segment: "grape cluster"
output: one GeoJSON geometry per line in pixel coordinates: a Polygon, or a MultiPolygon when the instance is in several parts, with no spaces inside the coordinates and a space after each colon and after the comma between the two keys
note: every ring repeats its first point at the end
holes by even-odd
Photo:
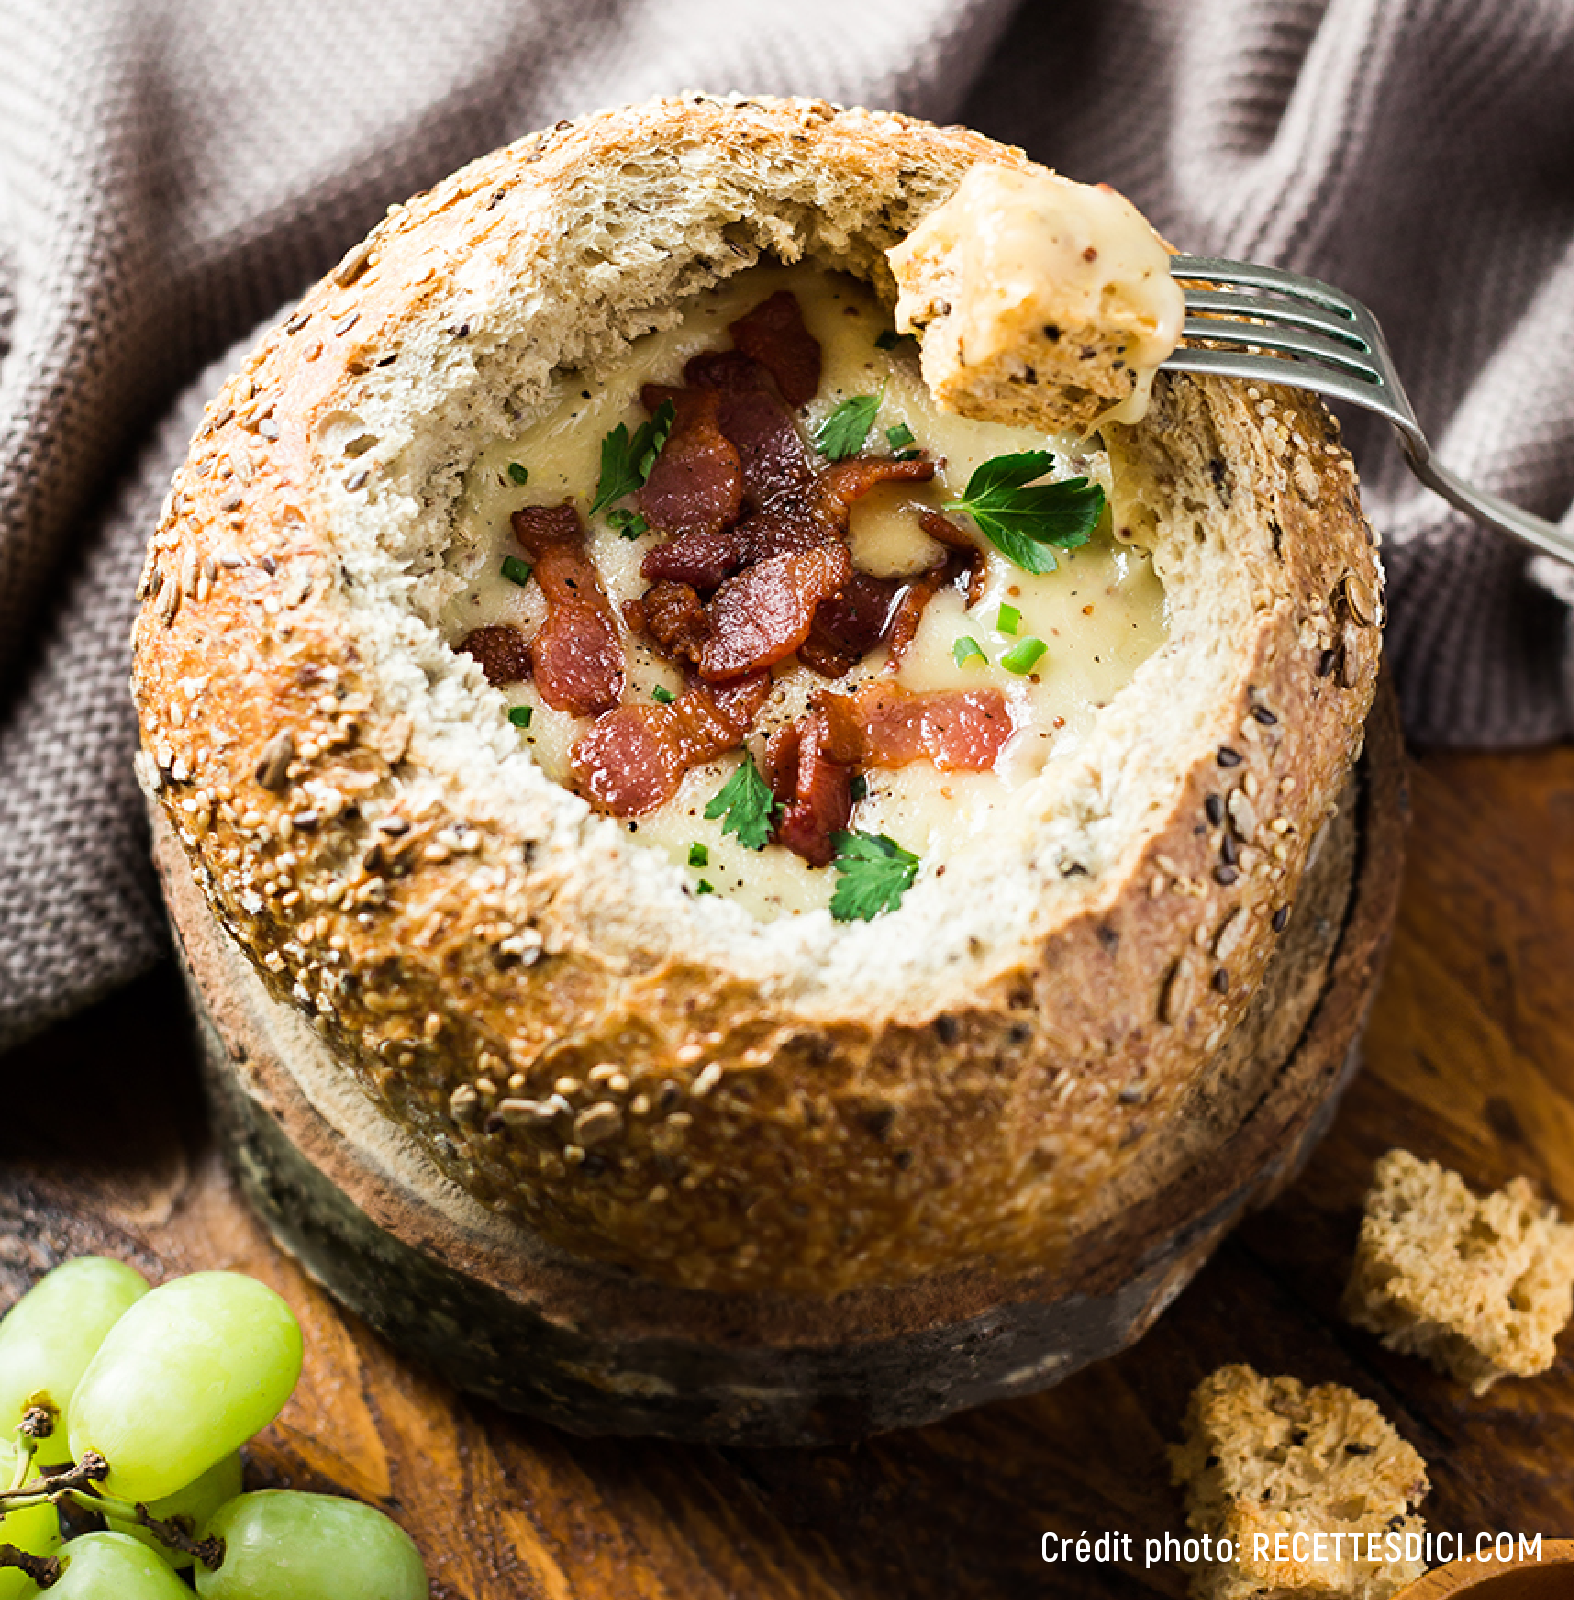
{"type": "Polygon", "coordinates": [[[240,1273],[212,1271],[174,1279],[153,1290],[135,1269],[112,1259],[84,1256],[49,1273],[0,1320],[0,1600],[192,1600],[183,1572],[204,1600],[427,1600],[429,1588],[422,1560],[408,1535],[372,1506],[330,1496],[284,1491],[242,1492],[241,1446],[278,1414],[295,1387],[303,1357],[301,1329],[286,1303],[268,1287],[240,1273]],[[59,1508],[65,1503],[103,1518],[105,1530],[63,1539],[59,1508]]]}

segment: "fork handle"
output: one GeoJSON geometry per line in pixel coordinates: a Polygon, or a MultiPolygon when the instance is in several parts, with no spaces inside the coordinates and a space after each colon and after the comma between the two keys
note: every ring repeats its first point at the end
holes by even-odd
{"type": "Polygon", "coordinates": [[[1477,521],[1501,531],[1525,545],[1566,564],[1574,565],[1574,532],[1535,515],[1492,494],[1472,487],[1431,458],[1423,440],[1420,449],[1405,429],[1395,426],[1408,466],[1423,484],[1477,521]]]}

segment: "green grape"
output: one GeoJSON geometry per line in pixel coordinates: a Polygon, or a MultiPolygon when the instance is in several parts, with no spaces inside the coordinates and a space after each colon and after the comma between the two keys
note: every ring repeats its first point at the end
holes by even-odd
{"type": "MultiPolygon", "coordinates": [[[[242,1493],[242,1463],[238,1452],[227,1456],[192,1483],[170,1496],[146,1505],[150,1515],[164,1521],[187,1517],[191,1525],[187,1531],[195,1533],[221,1506],[242,1493]]],[[[124,1533],[155,1550],[176,1570],[193,1565],[193,1556],[165,1545],[145,1526],[105,1512],[105,1519],[111,1530],[124,1533]]]]}
{"type": "Polygon", "coordinates": [[[57,1552],[62,1565],[61,1577],[44,1592],[30,1587],[25,1593],[29,1597],[42,1592],[54,1600],[160,1600],[190,1600],[190,1592],[172,1569],[155,1554],[122,1534],[96,1531],[67,1541],[57,1552]]]}
{"type": "Polygon", "coordinates": [[[276,1416],[295,1387],[302,1361],[301,1331],[287,1304],[266,1285],[239,1273],[205,1272],[169,1281],[139,1300],[112,1329],[85,1372],[73,1398],[70,1440],[75,1459],[92,1449],[110,1464],[103,1492],[125,1500],[150,1502],[173,1495],[234,1451],[276,1416]]]}
{"type": "Polygon", "coordinates": [[[47,1595],[49,1600],[191,1600],[191,1592],[159,1557],[135,1541],[117,1533],[90,1533],[68,1541],[58,1552],[64,1569],[60,1578],[45,1591],[30,1585],[22,1593],[28,1597],[47,1595]]]}
{"type": "MultiPolygon", "coordinates": [[[[52,1505],[40,1504],[0,1512],[0,1543],[12,1544],[29,1555],[46,1556],[53,1555],[61,1543],[58,1513],[52,1505]]],[[[37,1592],[31,1581],[20,1568],[0,1566],[0,1600],[17,1600],[25,1594],[37,1592]]],[[[8,1447],[0,1444],[0,1487],[9,1487],[15,1472],[16,1456],[8,1447]]]]}
{"type": "Polygon", "coordinates": [[[203,1532],[225,1540],[225,1556],[217,1569],[196,1568],[197,1593],[204,1600],[428,1600],[429,1586],[423,1563],[414,1543],[395,1523],[371,1506],[337,1497],[290,1491],[260,1491],[241,1496],[220,1509],[203,1532]]]}
{"type": "Polygon", "coordinates": [[[67,1262],[47,1274],[0,1320],[0,1431],[8,1436],[32,1400],[44,1397],[63,1414],[51,1436],[41,1441],[34,1460],[41,1466],[69,1461],[68,1420],[70,1398],[88,1364],[111,1327],[132,1304],[148,1293],[148,1284],[136,1270],[118,1261],[101,1257],[83,1257],[67,1262]]]}

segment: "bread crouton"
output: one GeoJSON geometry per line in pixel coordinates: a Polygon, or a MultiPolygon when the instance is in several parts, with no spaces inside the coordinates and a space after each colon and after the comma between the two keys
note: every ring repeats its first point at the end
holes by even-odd
{"type": "Polygon", "coordinates": [[[1197,1566],[1191,1588],[1192,1600],[1298,1600],[1301,1596],[1340,1600],[1386,1600],[1423,1573],[1418,1547],[1426,1525],[1412,1510],[1429,1489],[1424,1460],[1384,1418],[1375,1403],[1333,1383],[1309,1388],[1291,1376],[1266,1377],[1245,1364],[1219,1368],[1199,1384],[1188,1405],[1185,1442],[1171,1450],[1173,1476],[1186,1490],[1188,1526],[1197,1533],[1228,1542],[1228,1558],[1197,1566]]]}

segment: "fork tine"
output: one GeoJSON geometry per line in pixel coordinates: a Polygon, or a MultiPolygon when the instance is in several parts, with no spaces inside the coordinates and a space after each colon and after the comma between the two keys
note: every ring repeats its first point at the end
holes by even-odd
{"type": "Polygon", "coordinates": [[[1381,381],[1381,374],[1367,352],[1297,327],[1188,316],[1183,324],[1187,340],[1205,340],[1242,346],[1319,362],[1368,380],[1381,381]]]}
{"type": "Polygon", "coordinates": [[[1300,388],[1380,414],[1396,428],[1406,461],[1419,480],[1458,509],[1543,554],[1574,565],[1574,539],[1562,528],[1464,482],[1431,458],[1430,447],[1404,391],[1380,325],[1367,306],[1323,282],[1267,267],[1224,259],[1175,256],[1170,263],[1173,277],[1184,282],[1185,336],[1204,343],[1179,345],[1160,370],[1300,388]]]}
{"type": "Polygon", "coordinates": [[[1352,321],[1358,320],[1351,298],[1326,282],[1258,264],[1219,258],[1176,256],[1171,259],[1171,274],[1177,279],[1253,289],[1281,294],[1290,299],[1317,305],[1352,321]]]}
{"type": "Polygon", "coordinates": [[[1325,282],[1265,266],[1221,258],[1177,256],[1171,260],[1172,276],[1184,281],[1187,316],[1183,330],[1189,339],[1227,343],[1225,350],[1182,345],[1165,364],[1170,369],[1299,386],[1379,412],[1424,451],[1426,447],[1374,316],[1364,305],[1325,282]]]}
{"type": "Polygon", "coordinates": [[[1184,295],[1186,312],[1213,312],[1232,317],[1250,316],[1275,325],[1285,324],[1321,334],[1363,352],[1370,350],[1370,342],[1361,332],[1359,323],[1304,303],[1268,298],[1264,296],[1186,288],[1184,295]]]}

